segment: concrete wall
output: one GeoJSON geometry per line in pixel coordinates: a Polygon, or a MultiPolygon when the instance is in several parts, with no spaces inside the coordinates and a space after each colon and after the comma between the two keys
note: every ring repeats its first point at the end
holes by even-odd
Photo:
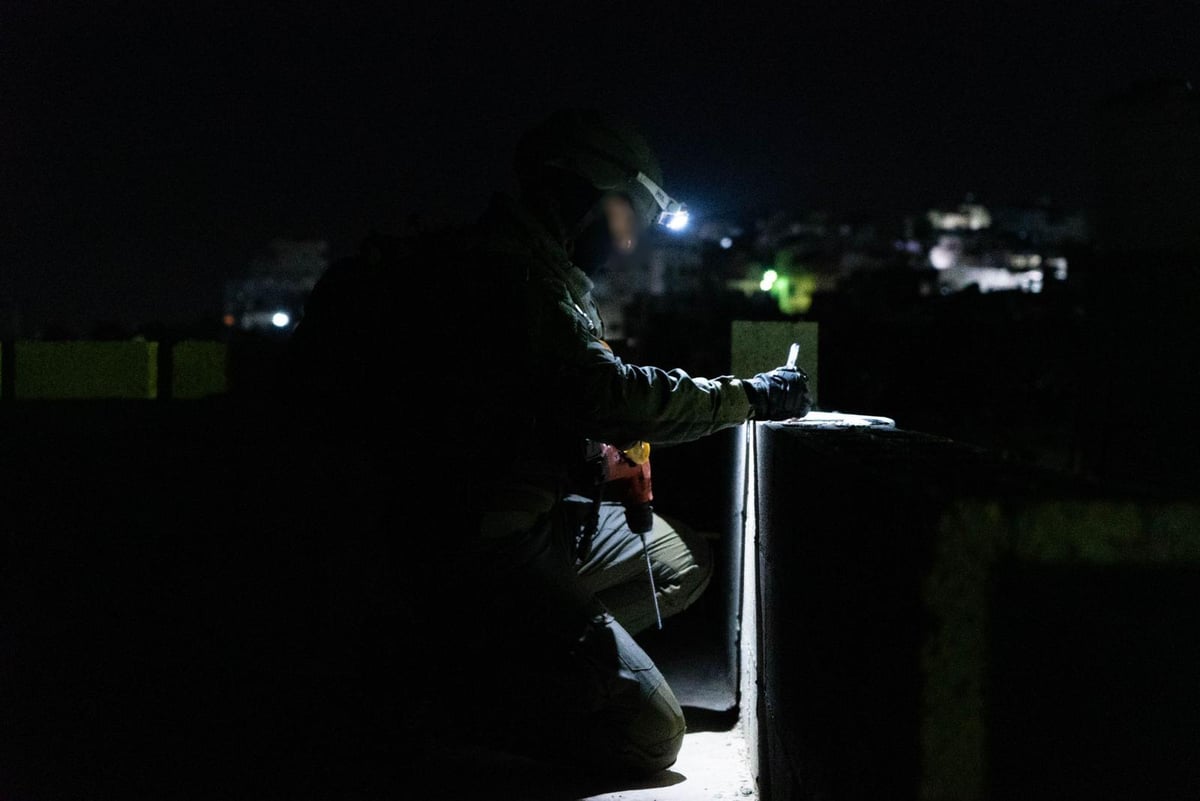
{"type": "Polygon", "coordinates": [[[7,358],[0,361],[0,394],[10,399],[27,400],[150,400],[165,398],[194,400],[225,394],[229,388],[227,344],[210,341],[184,341],[160,348],[160,343],[143,341],[65,342],[18,341],[2,349],[7,358]]]}
{"type": "Polygon", "coordinates": [[[1185,797],[1200,786],[1200,771],[1189,755],[1200,749],[1200,626],[1200,506],[1184,499],[1158,497],[1148,491],[1085,484],[937,437],[904,431],[806,431],[779,424],[759,424],[757,459],[760,732],[762,739],[761,790],[768,799],[948,799],[1185,797]]]}

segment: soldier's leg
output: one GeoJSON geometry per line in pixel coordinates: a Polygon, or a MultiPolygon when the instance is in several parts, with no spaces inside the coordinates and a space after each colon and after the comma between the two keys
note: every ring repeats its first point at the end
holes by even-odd
{"type": "Polygon", "coordinates": [[[583,667],[588,685],[596,687],[595,699],[602,700],[600,706],[590,715],[586,729],[591,741],[584,744],[583,751],[592,765],[616,767],[624,773],[643,774],[665,769],[673,764],[681,747],[686,728],[682,710],[673,692],[658,668],[627,631],[608,613],[595,617],[572,655],[583,667]]]}
{"type": "MultiPolygon", "coordinates": [[[[636,634],[657,624],[641,538],[629,529],[622,504],[605,502],[601,507],[598,526],[588,558],[578,569],[583,586],[593,593],[629,632],[636,634]]],[[[707,542],[681,521],[666,518],[655,514],[653,528],[646,534],[646,545],[650,558],[660,613],[664,619],[689,607],[705,590],[712,576],[711,549],[707,542]]]]}
{"type": "Polygon", "coordinates": [[[455,654],[451,664],[437,667],[455,711],[449,713],[450,737],[485,741],[495,747],[535,757],[625,774],[648,774],[673,765],[685,732],[682,710],[662,674],[624,628],[606,612],[580,582],[572,560],[573,530],[555,521],[505,542],[483,544],[472,569],[458,575],[471,583],[472,608],[464,609],[454,641],[446,644],[446,653],[455,654]]]}

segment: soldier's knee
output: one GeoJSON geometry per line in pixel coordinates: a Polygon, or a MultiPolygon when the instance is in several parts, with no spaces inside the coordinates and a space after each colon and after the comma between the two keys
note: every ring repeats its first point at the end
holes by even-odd
{"type": "Polygon", "coordinates": [[[691,606],[703,593],[708,586],[713,574],[713,558],[712,549],[708,541],[685,524],[675,520],[662,519],[664,526],[669,526],[670,540],[675,544],[671,547],[662,549],[659,555],[660,567],[664,574],[662,585],[663,595],[661,599],[664,614],[675,614],[691,606]]]}
{"type": "Polygon", "coordinates": [[[665,682],[647,699],[640,713],[631,723],[620,746],[618,760],[628,772],[636,774],[651,774],[668,768],[675,763],[684,739],[686,725],[682,711],[669,687],[665,682]]]}
{"type": "Polygon", "coordinates": [[[603,656],[592,663],[601,669],[597,677],[605,688],[592,721],[588,761],[605,770],[634,775],[644,775],[662,771],[674,763],[682,744],[686,726],[682,710],[671,688],[652,661],[625,630],[609,616],[605,616],[602,623],[593,629],[583,643],[592,657],[603,656]]]}
{"type": "Polygon", "coordinates": [[[684,538],[693,557],[693,569],[683,576],[681,583],[686,600],[685,605],[690,606],[703,592],[708,586],[713,574],[713,561],[711,545],[702,537],[690,531],[680,533],[684,538]]]}

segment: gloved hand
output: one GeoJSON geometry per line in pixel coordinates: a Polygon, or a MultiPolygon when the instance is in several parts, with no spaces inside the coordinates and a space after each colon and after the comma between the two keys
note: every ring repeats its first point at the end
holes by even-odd
{"type": "Polygon", "coordinates": [[[812,401],[808,391],[808,376],[804,371],[797,368],[782,366],[768,372],[760,373],[742,382],[753,409],[753,420],[782,420],[804,416],[811,410],[812,401]]]}

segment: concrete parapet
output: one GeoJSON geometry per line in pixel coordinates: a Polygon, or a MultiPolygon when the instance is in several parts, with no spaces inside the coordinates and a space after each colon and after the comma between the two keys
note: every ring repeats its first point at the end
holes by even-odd
{"type": "Polygon", "coordinates": [[[16,342],[13,350],[14,394],[17,399],[153,399],[157,397],[158,370],[157,366],[158,342],[129,341],[125,342],[16,342]]]}

